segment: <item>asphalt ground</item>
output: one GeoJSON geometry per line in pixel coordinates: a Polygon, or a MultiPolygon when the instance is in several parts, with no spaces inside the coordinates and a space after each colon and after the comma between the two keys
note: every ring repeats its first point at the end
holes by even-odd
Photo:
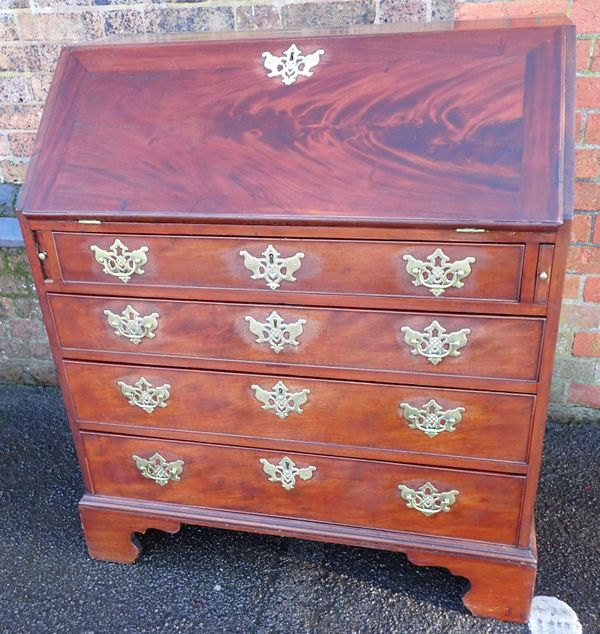
{"type": "MultiPolygon", "coordinates": [[[[403,554],[188,526],[174,537],[152,530],[142,537],[144,552],[134,566],[93,561],[87,555],[76,508],[83,489],[59,390],[0,384],[0,633],[159,633],[188,632],[261,634],[440,633],[528,633],[527,626],[470,617],[459,600],[468,583],[442,569],[411,566],[403,554]]],[[[550,424],[545,443],[543,469],[536,516],[540,562],[536,594],[556,596],[569,604],[577,613],[585,634],[600,633],[600,543],[598,520],[600,477],[600,421],[595,424],[550,424]]]]}

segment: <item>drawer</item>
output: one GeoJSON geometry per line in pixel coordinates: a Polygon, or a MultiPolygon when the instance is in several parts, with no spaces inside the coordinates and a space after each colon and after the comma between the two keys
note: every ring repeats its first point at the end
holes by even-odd
{"type": "Polygon", "coordinates": [[[169,365],[177,363],[177,358],[234,362],[282,367],[311,367],[318,376],[319,369],[359,370],[377,374],[401,373],[513,379],[531,381],[536,380],[544,320],[536,318],[498,317],[429,313],[328,309],[266,305],[230,304],[137,299],[129,304],[123,299],[48,294],[60,345],[70,357],[78,350],[137,354],[146,358],[159,355],[159,363],[169,365]]]}
{"type": "Polygon", "coordinates": [[[94,494],[240,511],[450,537],[491,541],[509,544],[515,543],[524,481],[523,477],[486,474],[461,470],[427,468],[377,461],[370,461],[293,453],[289,455],[273,451],[86,433],[82,434],[94,494]],[[417,491],[429,483],[435,489],[429,490],[417,491]],[[427,511],[439,511],[425,515],[418,507],[427,511]]]}
{"type": "Polygon", "coordinates": [[[326,453],[353,450],[353,455],[375,455],[374,449],[387,450],[386,458],[401,460],[410,452],[431,455],[477,458],[525,463],[527,459],[530,424],[535,397],[531,396],[312,379],[270,375],[255,375],[65,361],[64,366],[76,418],[81,426],[122,425],[130,428],[132,433],[142,433],[149,428],[156,434],[180,431],[197,433],[205,440],[236,444],[243,438],[267,445],[273,439],[305,444],[304,450],[318,443],[326,453]],[[168,393],[166,398],[153,391],[166,385],[168,393]]]}
{"type": "Polygon", "coordinates": [[[523,251],[523,244],[505,244],[316,240],[258,239],[64,233],[53,233],[62,280],[68,282],[128,285],[135,293],[135,287],[186,287],[198,289],[224,289],[273,292],[274,297],[296,292],[316,294],[475,299],[517,302],[519,298],[523,251]]]}

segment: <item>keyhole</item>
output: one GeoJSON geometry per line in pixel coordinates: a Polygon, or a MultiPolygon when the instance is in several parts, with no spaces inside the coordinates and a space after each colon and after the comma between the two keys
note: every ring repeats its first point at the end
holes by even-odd
{"type": "Polygon", "coordinates": [[[269,263],[272,264],[274,263],[274,258],[273,254],[269,254],[269,263]]]}

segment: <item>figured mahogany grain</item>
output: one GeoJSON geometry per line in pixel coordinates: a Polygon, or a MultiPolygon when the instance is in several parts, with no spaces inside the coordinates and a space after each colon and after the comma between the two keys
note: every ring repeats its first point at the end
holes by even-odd
{"type": "Polygon", "coordinates": [[[293,490],[285,490],[280,483],[270,481],[259,460],[263,458],[274,464],[278,464],[287,453],[251,449],[81,432],[90,471],[94,494],[241,511],[393,530],[512,544],[515,540],[523,485],[523,477],[423,467],[294,453],[289,456],[298,467],[316,466],[312,478],[304,481],[298,478],[293,490]],[[449,512],[428,516],[409,508],[397,488],[400,483],[417,489],[429,481],[440,491],[459,490],[457,500],[449,512]],[[180,481],[161,486],[140,474],[131,455],[149,458],[157,451],[168,461],[183,460],[184,466],[180,481]]]}
{"type": "Polygon", "coordinates": [[[536,379],[544,319],[488,317],[470,315],[423,314],[394,312],[249,305],[136,300],[129,303],[142,315],[156,312],[160,315],[155,337],[135,346],[123,337],[118,337],[107,323],[104,309],[119,315],[126,307],[128,302],[109,298],[60,295],[49,295],[59,343],[65,349],[95,350],[147,355],[163,355],[173,363],[177,357],[237,360],[281,368],[299,366],[349,368],[377,373],[386,372],[473,377],[494,377],[531,381],[536,379]],[[435,319],[450,333],[466,328],[471,331],[458,357],[447,357],[435,366],[423,356],[412,354],[412,347],[405,343],[401,328],[405,326],[423,332],[435,319]],[[298,347],[285,346],[280,353],[275,353],[268,343],[257,343],[245,317],[250,316],[263,323],[274,310],[288,323],[306,319],[298,347]]]}
{"type": "Polygon", "coordinates": [[[405,256],[410,255],[424,262],[439,249],[453,262],[471,257],[471,273],[461,281],[462,287],[449,287],[439,297],[443,299],[474,299],[518,301],[522,268],[523,245],[486,244],[482,245],[445,243],[346,241],[206,238],[174,236],[151,237],[144,235],[53,233],[61,279],[66,283],[119,284],[115,277],[105,274],[90,248],[92,244],[108,251],[116,239],[120,239],[131,251],[146,245],[148,258],[143,274],[134,274],[126,284],[134,295],[137,287],[219,289],[263,291],[268,288],[265,279],[251,279],[252,272],[245,267],[240,250],[260,259],[269,245],[273,245],[285,259],[302,252],[301,267],[294,273],[295,281],[282,280],[278,288],[272,290],[273,301],[291,292],[336,295],[341,294],[436,298],[426,286],[413,284],[415,278],[407,272],[405,256]]]}
{"type": "Polygon", "coordinates": [[[149,428],[167,435],[174,430],[195,432],[198,440],[211,440],[211,435],[219,435],[219,442],[238,443],[243,436],[267,446],[274,439],[305,443],[304,452],[316,443],[324,446],[319,450],[336,455],[340,446],[353,449],[353,456],[362,457],[365,449],[389,449],[396,452],[395,459],[401,461],[408,451],[423,454],[420,460],[426,460],[430,454],[525,463],[528,455],[529,425],[535,400],[533,396],[333,381],[328,381],[272,375],[251,375],[65,361],[64,366],[78,424],[85,430],[92,423],[124,426],[123,430],[144,435],[149,428]],[[411,429],[400,405],[403,401],[419,409],[432,398],[445,410],[463,407],[462,419],[454,432],[443,432],[432,438],[417,429],[411,429]],[[282,420],[271,410],[265,410],[255,396],[254,385],[270,390],[281,380],[291,392],[310,391],[301,413],[292,412],[282,420]],[[154,386],[170,384],[170,395],[167,406],[147,413],[138,407],[130,405],[118,386],[120,380],[132,386],[142,376],[154,386]]]}

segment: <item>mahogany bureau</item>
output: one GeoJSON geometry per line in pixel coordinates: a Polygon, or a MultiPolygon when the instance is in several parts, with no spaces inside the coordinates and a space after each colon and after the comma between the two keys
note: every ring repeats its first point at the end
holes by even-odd
{"type": "Polygon", "coordinates": [[[537,572],[533,516],[571,212],[574,29],[564,18],[530,20],[429,25],[410,32],[398,26],[189,37],[167,42],[110,43],[69,47],[61,55],[19,205],[21,223],[86,486],[79,508],[90,555],[98,559],[131,563],[140,551],[134,535],[153,528],[175,533],[182,522],[402,551],[417,565],[443,566],[471,581],[464,603],[474,614],[516,621],[526,620],[537,572]]]}

